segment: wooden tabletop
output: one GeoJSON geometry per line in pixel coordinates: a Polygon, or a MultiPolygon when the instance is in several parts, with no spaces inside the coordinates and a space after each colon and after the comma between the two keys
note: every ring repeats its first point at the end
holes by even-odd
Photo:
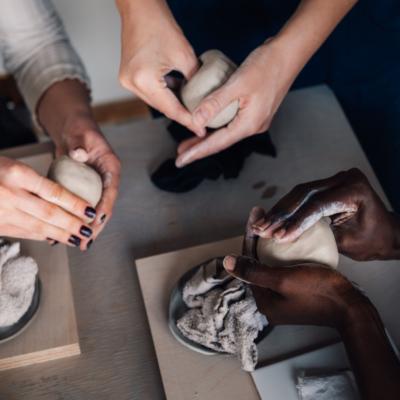
{"type": "MultiPolygon", "coordinates": [[[[256,204],[269,206],[297,183],[328,176],[340,170],[357,167],[364,171],[381,194],[379,185],[345,117],[332,93],[325,86],[297,91],[289,94],[273,122],[271,134],[279,153],[277,160],[253,154],[247,161],[239,179],[229,180],[207,181],[190,193],[177,195],[160,191],[153,186],[149,179],[149,173],[165,158],[174,154],[175,145],[165,129],[166,120],[146,121],[104,128],[105,134],[122,161],[123,175],[120,193],[113,218],[89,251],[82,253],[75,249],[68,250],[82,355],[80,356],[0,373],[0,399],[48,400],[163,399],[164,395],[133,260],[154,254],[234,236],[242,233],[249,209],[256,204]]],[[[33,155],[49,149],[45,146],[33,146],[27,151],[33,155]]],[[[395,335],[395,341],[399,343],[400,337],[395,335]]],[[[8,153],[18,155],[20,150],[8,153]]]]}

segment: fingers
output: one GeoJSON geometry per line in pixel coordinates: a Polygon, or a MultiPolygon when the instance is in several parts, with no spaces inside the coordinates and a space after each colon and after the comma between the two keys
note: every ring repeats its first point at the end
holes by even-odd
{"type": "Polygon", "coordinates": [[[164,114],[168,118],[175,121],[184,126],[199,136],[205,136],[205,128],[195,125],[193,121],[190,113],[181,103],[171,90],[166,87],[164,81],[164,86],[160,85],[152,93],[146,97],[145,101],[152,107],[155,108],[164,114]]]}
{"type": "Polygon", "coordinates": [[[60,207],[84,221],[91,222],[95,217],[95,210],[91,207],[89,203],[68,191],[60,185],[36,173],[32,168],[20,163],[15,163],[8,171],[6,184],[16,190],[21,189],[35,194],[43,199],[60,207]]]}
{"type": "Polygon", "coordinates": [[[20,191],[14,198],[15,207],[21,211],[37,219],[59,228],[64,231],[70,236],[75,236],[80,237],[82,241],[83,241],[92,236],[92,229],[88,226],[83,224],[82,219],[70,214],[61,208],[51,203],[45,201],[24,191],[20,191]]]}
{"type": "Polygon", "coordinates": [[[18,210],[14,210],[12,214],[12,221],[8,222],[19,228],[31,233],[30,239],[45,240],[49,238],[73,247],[80,247],[82,242],[82,238],[76,235],[72,235],[67,231],[43,221],[40,220],[22,211],[18,210]]]}
{"type": "Polygon", "coordinates": [[[292,236],[287,237],[287,241],[295,240],[303,232],[324,216],[331,216],[338,212],[342,212],[345,208],[351,213],[354,209],[354,205],[346,198],[346,192],[339,194],[338,190],[342,185],[343,177],[343,173],[339,173],[329,178],[298,185],[286,195],[266,214],[264,218],[254,224],[253,227],[254,233],[264,238],[269,238],[273,237],[280,240],[287,236],[288,232],[285,226],[290,219],[293,223],[289,230],[292,236]]]}
{"type": "Polygon", "coordinates": [[[253,258],[242,256],[234,256],[230,255],[225,257],[223,261],[223,265],[227,272],[236,278],[245,282],[251,284],[261,287],[268,288],[279,293],[283,276],[286,271],[284,268],[273,268],[263,265],[253,258]]]}
{"type": "Polygon", "coordinates": [[[242,254],[246,256],[258,259],[257,252],[257,246],[258,236],[254,233],[252,228],[253,224],[263,218],[265,214],[265,210],[260,207],[254,207],[251,211],[247,222],[245,235],[244,236],[242,250],[242,254]]]}
{"type": "Polygon", "coordinates": [[[222,87],[213,92],[202,100],[200,104],[196,108],[193,112],[193,121],[196,127],[205,128],[211,120],[215,117],[225,108],[233,102],[238,100],[239,96],[236,90],[236,86],[231,83],[232,81],[230,78],[222,87]]]}
{"type": "Polygon", "coordinates": [[[298,210],[290,217],[285,222],[281,228],[274,232],[274,238],[281,242],[291,242],[295,240],[299,237],[308,229],[322,218],[340,215],[343,222],[346,217],[348,219],[358,211],[357,204],[346,202],[348,194],[345,188],[340,188],[338,189],[334,189],[335,194],[334,196],[335,200],[332,201],[333,192],[329,191],[318,193],[313,196],[298,210]]]}
{"type": "Polygon", "coordinates": [[[193,162],[224,150],[247,136],[249,131],[246,126],[241,125],[240,115],[237,115],[235,119],[225,128],[223,128],[211,134],[201,141],[201,142],[194,145],[184,152],[180,154],[176,160],[176,166],[179,168],[189,164],[193,162]]]}
{"type": "Polygon", "coordinates": [[[185,152],[195,145],[201,142],[204,139],[197,137],[193,137],[189,139],[187,139],[185,140],[180,143],[177,149],[177,153],[179,157],[180,154],[186,153],[185,152]]]}

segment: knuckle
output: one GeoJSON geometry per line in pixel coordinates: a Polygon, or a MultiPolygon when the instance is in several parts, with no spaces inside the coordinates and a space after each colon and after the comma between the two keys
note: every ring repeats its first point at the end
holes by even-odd
{"type": "Polygon", "coordinates": [[[25,171],[23,165],[18,163],[14,163],[10,165],[7,170],[7,176],[10,181],[19,181],[23,176],[25,171]]]}
{"type": "Polygon", "coordinates": [[[51,182],[49,188],[49,197],[52,202],[58,202],[61,198],[64,190],[60,185],[51,182]]]}
{"type": "Polygon", "coordinates": [[[45,220],[49,221],[53,221],[55,218],[57,214],[58,209],[56,208],[58,207],[52,204],[48,204],[43,210],[43,212],[45,220]]]}

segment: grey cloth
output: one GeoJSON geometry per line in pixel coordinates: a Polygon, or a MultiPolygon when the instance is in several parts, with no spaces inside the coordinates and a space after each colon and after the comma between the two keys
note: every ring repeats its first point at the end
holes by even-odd
{"type": "Polygon", "coordinates": [[[304,373],[298,377],[298,382],[297,387],[300,400],[358,400],[359,398],[354,376],[351,371],[341,371],[330,375],[312,376],[306,376],[304,373]]]}
{"type": "Polygon", "coordinates": [[[30,257],[25,257],[20,255],[20,242],[10,243],[0,238],[0,327],[8,327],[18,322],[27,311],[32,302],[35,288],[35,283],[38,272],[38,266],[34,259],[30,257]]]}
{"type": "Polygon", "coordinates": [[[0,0],[0,50],[4,60],[5,68],[14,75],[23,96],[36,122],[36,109],[38,101],[47,89],[56,82],[68,79],[76,79],[85,84],[89,89],[89,80],[82,62],[70,43],[61,21],[53,5],[50,0],[0,0]]]}
{"type": "Polygon", "coordinates": [[[177,322],[177,326],[184,336],[195,342],[218,352],[224,352],[237,355],[241,362],[243,370],[253,371],[258,360],[258,353],[255,341],[259,334],[268,324],[266,317],[259,312],[250,288],[247,284],[233,278],[224,270],[221,259],[214,259],[201,266],[194,275],[185,285],[183,289],[183,298],[189,309],[177,322]]]}

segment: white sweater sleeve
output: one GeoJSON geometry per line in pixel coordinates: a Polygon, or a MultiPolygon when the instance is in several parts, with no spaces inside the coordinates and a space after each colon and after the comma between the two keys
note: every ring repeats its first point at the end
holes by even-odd
{"type": "Polygon", "coordinates": [[[35,120],[38,102],[42,95],[53,83],[67,79],[76,79],[85,84],[89,90],[89,79],[80,58],[71,45],[59,16],[50,0],[0,0],[0,47],[4,60],[4,65],[7,71],[14,75],[23,96],[35,120]]]}

